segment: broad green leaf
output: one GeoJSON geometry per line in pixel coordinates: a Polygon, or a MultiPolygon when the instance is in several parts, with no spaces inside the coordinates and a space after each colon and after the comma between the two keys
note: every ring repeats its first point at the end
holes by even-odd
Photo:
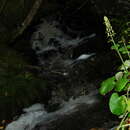
{"type": "Polygon", "coordinates": [[[126,76],[123,76],[122,78],[117,81],[115,87],[115,91],[120,92],[124,89],[128,82],[129,81],[126,76]]]}
{"type": "Polygon", "coordinates": [[[109,78],[101,83],[101,87],[100,87],[99,91],[101,95],[104,95],[111,91],[114,87],[116,83],[115,80],[115,76],[114,76],[110,78],[109,78]]]}
{"type": "Polygon", "coordinates": [[[118,93],[113,93],[110,98],[109,103],[110,111],[114,114],[119,116],[120,115],[124,114],[127,108],[127,105],[125,97],[126,98],[125,96],[119,96],[118,93]]]}

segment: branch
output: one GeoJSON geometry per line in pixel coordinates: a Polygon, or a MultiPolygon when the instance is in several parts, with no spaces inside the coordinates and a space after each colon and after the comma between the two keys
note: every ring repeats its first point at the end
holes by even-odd
{"type": "Polygon", "coordinates": [[[19,35],[21,35],[31,22],[36,14],[43,0],[35,0],[35,1],[29,13],[21,25],[23,25],[21,27],[14,31],[14,34],[11,40],[11,44],[19,35]]]}

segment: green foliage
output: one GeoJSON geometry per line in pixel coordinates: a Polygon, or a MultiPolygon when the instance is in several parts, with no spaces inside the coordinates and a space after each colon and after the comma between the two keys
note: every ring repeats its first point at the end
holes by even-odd
{"type": "Polygon", "coordinates": [[[121,78],[118,80],[117,81],[115,85],[115,91],[120,92],[124,89],[129,81],[126,76],[128,74],[125,75],[121,78]]]}
{"type": "Polygon", "coordinates": [[[123,91],[126,86],[129,82],[128,78],[127,80],[128,73],[125,73],[127,74],[123,74],[125,75],[123,76],[119,79],[117,81],[115,76],[109,78],[105,80],[101,83],[101,87],[100,87],[99,91],[101,95],[105,95],[109,92],[113,90],[113,88],[116,88],[114,89],[116,92],[120,92],[123,91]]]}
{"type": "Polygon", "coordinates": [[[101,86],[99,90],[100,94],[104,95],[111,91],[114,87],[116,82],[115,81],[115,77],[114,76],[112,77],[107,79],[101,83],[101,86]]]}
{"type": "Polygon", "coordinates": [[[114,91],[116,91],[111,95],[110,99],[109,104],[110,109],[113,114],[118,115],[118,116],[123,114],[125,113],[127,109],[126,110],[126,106],[130,107],[129,105],[130,105],[129,101],[128,103],[129,97],[128,99],[126,95],[119,96],[117,92],[119,92],[126,91],[130,85],[129,82],[128,78],[129,74],[128,72],[123,74],[118,72],[115,76],[112,77],[107,79],[101,83],[101,86],[99,90],[100,94],[105,95],[109,92],[113,90],[114,91]],[[118,73],[118,77],[117,75],[118,73]]]}
{"type": "Polygon", "coordinates": [[[99,90],[100,94],[105,95],[110,92],[112,93],[110,97],[109,104],[110,111],[115,115],[120,116],[123,118],[117,130],[122,129],[120,130],[124,130],[124,127],[125,127],[129,126],[126,124],[125,123],[125,120],[130,117],[130,93],[129,95],[130,87],[130,81],[129,83],[130,78],[130,74],[129,70],[130,66],[130,44],[129,46],[130,40],[130,22],[127,21],[122,24],[122,20],[118,25],[122,26],[121,27],[121,29],[118,33],[117,37],[115,39],[115,33],[108,18],[105,15],[104,19],[106,27],[106,31],[108,39],[108,42],[112,43],[111,49],[115,50],[117,53],[122,63],[123,64],[119,67],[120,71],[113,76],[107,79],[101,83],[101,86],[99,90]]]}
{"type": "Polygon", "coordinates": [[[113,93],[110,98],[109,102],[109,106],[112,113],[116,115],[121,115],[126,112],[127,106],[126,97],[124,96],[119,96],[118,93],[113,93]]]}
{"type": "MultiPolygon", "coordinates": [[[[123,18],[118,17],[116,18],[112,18],[111,21],[115,28],[114,28],[116,32],[116,38],[115,36],[116,45],[118,46],[118,50],[119,50],[121,54],[126,55],[129,53],[130,49],[130,44],[129,46],[130,42],[130,20],[129,22],[130,13],[129,13],[124,16],[121,17],[123,18]]],[[[112,48],[113,49],[115,49],[113,45],[112,48]]]]}
{"type": "Polygon", "coordinates": [[[130,99],[128,99],[127,104],[128,104],[127,107],[128,112],[130,112],[130,99]]]}

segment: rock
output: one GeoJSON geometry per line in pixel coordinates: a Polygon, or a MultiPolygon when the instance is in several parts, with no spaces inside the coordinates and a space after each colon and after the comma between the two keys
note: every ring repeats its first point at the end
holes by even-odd
{"type": "MultiPolygon", "coordinates": [[[[60,8],[61,4],[56,1],[54,1],[51,3],[47,2],[47,0],[44,0],[43,4],[40,3],[42,2],[42,0],[38,0],[38,1],[34,0],[29,1],[19,0],[21,1],[14,0],[10,1],[0,0],[0,15],[1,22],[0,20],[0,31],[1,37],[0,35],[1,42],[13,41],[17,36],[22,34],[23,32],[31,22],[39,7],[41,5],[42,5],[41,9],[40,9],[45,15],[48,11],[48,14],[53,12],[55,11],[56,13],[57,9],[55,8],[60,8]],[[35,6],[35,9],[37,10],[34,10],[33,6],[35,6]],[[39,4],[34,2],[39,2],[40,4],[39,4]],[[46,12],[44,12],[45,10],[46,12]]],[[[128,13],[128,12],[130,8],[130,2],[127,0],[105,0],[107,1],[99,0],[92,0],[90,3],[88,0],[89,6],[88,8],[88,4],[83,5],[86,7],[84,11],[84,12],[88,12],[88,10],[91,10],[91,13],[95,13],[96,16],[97,14],[101,16],[108,15],[124,15],[124,13],[128,13]]],[[[70,7],[67,8],[72,8],[71,6],[74,5],[77,3],[78,6],[76,8],[77,8],[81,7],[79,5],[81,5],[85,3],[83,1],[83,3],[79,0],[75,1],[71,0],[69,5],[66,4],[66,6],[70,6],[70,7]]],[[[62,10],[61,11],[62,13],[62,10]]]]}
{"type": "MultiPolygon", "coordinates": [[[[53,112],[47,113],[44,108],[43,105],[37,104],[34,105],[29,108],[26,108],[26,113],[21,115],[18,120],[14,121],[7,126],[5,130],[35,130],[33,129],[38,130],[37,127],[40,126],[40,130],[47,130],[48,128],[55,127],[55,123],[56,125],[60,120],[62,121],[67,119],[65,118],[70,118],[72,115],[72,117],[77,113],[84,113],[84,110],[88,110],[95,106],[99,104],[98,96],[97,95],[97,91],[92,93],[91,93],[86,96],[82,96],[76,99],[75,100],[71,99],[67,102],[64,102],[60,107],[60,109],[53,112]],[[82,109],[83,105],[84,107],[83,112],[82,109]]],[[[87,112],[86,115],[87,117],[87,112]]],[[[24,110],[25,112],[25,109],[24,110]]]]}

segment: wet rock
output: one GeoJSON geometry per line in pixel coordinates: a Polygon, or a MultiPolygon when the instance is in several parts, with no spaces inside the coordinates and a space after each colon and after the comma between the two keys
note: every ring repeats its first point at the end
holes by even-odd
{"type": "MultiPolygon", "coordinates": [[[[93,113],[95,113],[95,110],[93,109],[96,105],[100,110],[100,101],[99,101],[97,92],[96,91],[92,93],[91,93],[86,96],[82,96],[78,98],[74,99],[76,100],[71,99],[67,102],[64,102],[61,104],[59,109],[53,112],[47,113],[44,108],[43,105],[37,104],[34,105],[29,108],[24,109],[24,110],[26,113],[22,115],[21,115],[19,119],[13,122],[6,127],[6,130],[45,130],[49,130],[53,129],[53,130],[58,128],[61,130],[65,130],[74,128],[77,130],[80,125],[81,125],[80,122],[77,125],[76,124],[74,125],[69,125],[70,123],[80,121],[83,119],[87,124],[85,124],[89,126],[86,128],[90,128],[91,127],[90,122],[93,121],[93,127],[94,125],[94,118],[92,117],[92,120],[90,120],[88,113],[91,112],[91,116],[93,116],[94,116],[93,113]]],[[[84,127],[86,126],[81,126],[84,127]]]]}

